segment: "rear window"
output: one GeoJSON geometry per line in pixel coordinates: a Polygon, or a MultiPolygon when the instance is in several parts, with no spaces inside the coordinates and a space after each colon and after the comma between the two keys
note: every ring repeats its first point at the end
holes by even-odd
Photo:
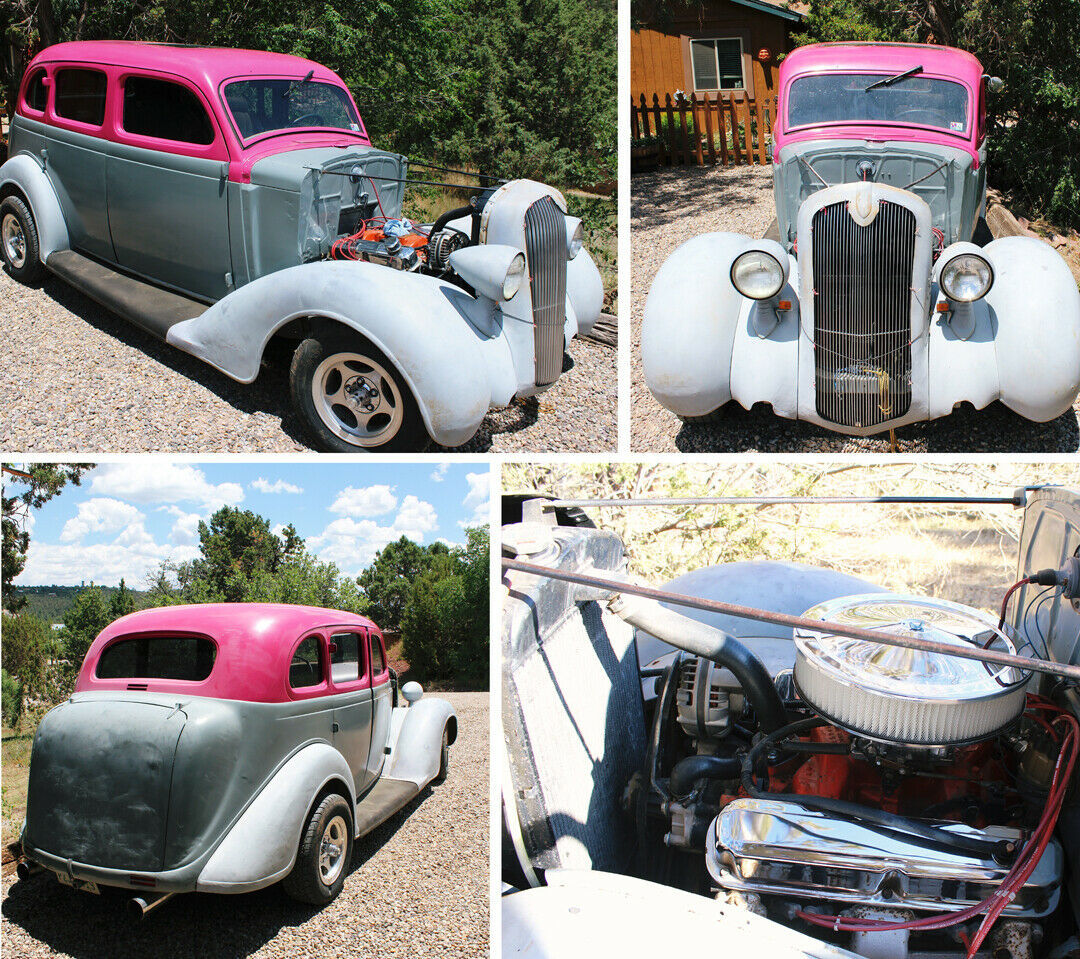
{"type": "Polygon", "coordinates": [[[154,636],[122,639],[112,643],[104,649],[97,664],[96,675],[98,679],[161,679],[200,682],[211,674],[216,655],[216,648],[213,642],[203,637],[177,636],[154,636]]]}
{"type": "Polygon", "coordinates": [[[46,70],[40,69],[33,74],[26,87],[25,100],[26,106],[34,111],[41,112],[45,111],[47,100],[47,88],[45,84],[46,70]]]}
{"type": "Polygon", "coordinates": [[[324,680],[322,660],[320,654],[320,638],[317,634],[306,638],[299,644],[290,664],[289,673],[289,680],[291,688],[298,689],[321,685],[324,680]]]}
{"type": "Polygon", "coordinates": [[[362,671],[361,651],[363,647],[361,637],[355,633],[339,633],[333,635],[331,639],[333,646],[331,653],[331,677],[335,684],[353,682],[359,679],[362,671]]]}
{"type": "Polygon", "coordinates": [[[63,118],[95,126],[101,126],[105,116],[106,76],[103,72],[96,70],[68,68],[57,71],[54,109],[56,114],[63,118]]]}
{"type": "Polygon", "coordinates": [[[215,140],[214,130],[206,111],[195,94],[180,84],[155,78],[132,76],[124,80],[123,111],[122,127],[131,134],[199,145],[209,145],[215,140]]]}

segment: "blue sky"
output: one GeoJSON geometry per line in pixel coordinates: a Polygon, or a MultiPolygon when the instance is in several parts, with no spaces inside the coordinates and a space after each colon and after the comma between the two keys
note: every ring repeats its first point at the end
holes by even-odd
{"type": "Polygon", "coordinates": [[[275,529],[293,522],[311,552],[324,561],[334,561],[346,574],[357,575],[383,545],[403,535],[425,544],[440,540],[455,544],[464,542],[464,526],[488,523],[490,484],[487,464],[411,463],[178,463],[142,456],[125,462],[101,464],[29,517],[31,544],[25,569],[15,581],[15,585],[69,585],[92,581],[100,585],[116,585],[122,576],[132,588],[141,588],[163,559],[178,563],[198,555],[197,524],[223,505],[239,506],[267,517],[275,529]]]}

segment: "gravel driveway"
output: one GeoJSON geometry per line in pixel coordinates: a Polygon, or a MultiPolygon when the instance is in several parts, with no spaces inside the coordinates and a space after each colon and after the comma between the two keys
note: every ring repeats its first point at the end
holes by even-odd
{"type": "Polygon", "coordinates": [[[217,959],[247,957],[303,957],[309,959],[360,957],[475,957],[488,954],[489,826],[489,696],[485,693],[440,693],[457,709],[460,736],[451,750],[450,770],[446,781],[425,791],[418,799],[357,844],[351,873],[338,900],[321,910],[291,901],[278,887],[240,896],[179,895],[139,922],[128,918],[121,897],[77,893],[42,875],[13,885],[14,875],[4,878],[2,916],[4,959],[65,956],[80,959],[126,959],[132,957],[217,959]]]}
{"type": "MultiPolygon", "coordinates": [[[[737,405],[718,423],[689,426],[658,404],[645,385],[640,357],[640,334],[645,301],[656,271],[675,248],[692,237],[710,231],[731,231],[762,237],[774,217],[771,170],[768,166],[717,167],[638,174],[631,181],[632,242],[631,351],[631,449],[636,452],[889,452],[888,434],[865,438],[843,436],[806,423],[776,417],[764,403],[747,412],[737,405]]],[[[997,402],[979,412],[967,406],[944,418],[897,429],[897,448],[903,452],[1075,452],[1080,448],[1079,401],[1072,410],[1045,425],[1029,422],[997,402]]]]}
{"type": "MultiPolygon", "coordinates": [[[[0,332],[5,352],[0,380],[3,402],[0,417],[0,448],[13,452],[193,452],[294,452],[308,449],[288,397],[287,359],[264,366],[255,384],[238,384],[198,360],[147,335],[53,277],[38,288],[23,287],[0,270],[0,332]]],[[[477,434],[456,452],[582,451],[614,450],[617,444],[616,349],[576,338],[570,349],[576,366],[542,397],[517,402],[485,417],[477,434]]]]}

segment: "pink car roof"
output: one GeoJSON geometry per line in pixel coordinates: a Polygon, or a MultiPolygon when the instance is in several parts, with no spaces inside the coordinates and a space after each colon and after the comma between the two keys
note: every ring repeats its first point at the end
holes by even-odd
{"type": "Polygon", "coordinates": [[[780,67],[778,78],[778,110],[780,121],[774,131],[774,157],[778,155],[784,144],[797,140],[824,139],[902,140],[956,146],[974,154],[973,145],[979,132],[976,111],[983,70],[977,58],[966,51],[938,45],[855,42],[814,44],[798,48],[786,56],[780,67]],[[794,134],[787,129],[786,106],[789,88],[793,80],[810,75],[845,73],[879,73],[886,76],[900,73],[915,66],[923,66],[922,75],[959,82],[967,88],[969,96],[969,128],[963,136],[933,128],[901,125],[835,124],[799,128],[794,134]]]}
{"type": "Polygon", "coordinates": [[[170,606],[139,611],[114,621],[97,636],[88,650],[76,686],[76,692],[128,690],[133,684],[152,692],[172,692],[218,698],[263,702],[280,702],[305,697],[290,695],[286,675],[295,645],[309,632],[332,627],[366,628],[381,637],[379,627],[368,618],[344,611],[297,605],[261,603],[232,603],[170,606]],[[201,682],[146,679],[100,679],[94,675],[103,650],[112,642],[120,638],[158,635],[181,634],[208,637],[218,647],[211,675],[201,682]]]}

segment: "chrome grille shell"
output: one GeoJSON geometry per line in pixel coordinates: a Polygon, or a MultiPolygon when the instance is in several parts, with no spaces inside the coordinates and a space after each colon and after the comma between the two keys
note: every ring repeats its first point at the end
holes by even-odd
{"type": "Polygon", "coordinates": [[[530,278],[535,348],[535,385],[540,386],[552,384],[562,371],[566,314],[567,251],[565,216],[551,196],[545,196],[533,203],[526,212],[524,224],[527,266],[530,278]]]}

